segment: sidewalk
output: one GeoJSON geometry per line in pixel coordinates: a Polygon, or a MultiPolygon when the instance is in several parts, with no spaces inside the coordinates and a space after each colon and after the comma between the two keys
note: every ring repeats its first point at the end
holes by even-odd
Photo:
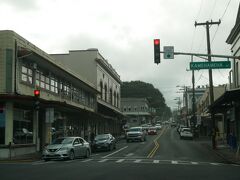
{"type": "Polygon", "coordinates": [[[237,157],[237,149],[233,149],[227,144],[221,141],[217,143],[217,148],[215,149],[212,148],[212,143],[210,139],[208,138],[200,138],[195,140],[198,141],[204,146],[219,156],[223,159],[228,163],[239,164],[240,166],[240,153],[237,157]]]}
{"type": "Polygon", "coordinates": [[[23,162],[32,162],[34,161],[41,160],[41,153],[32,153],[34,154],[29,154],[16,156],[11,158],[8,158],[0,159],[0,163],[8,163],[23,162]]]}

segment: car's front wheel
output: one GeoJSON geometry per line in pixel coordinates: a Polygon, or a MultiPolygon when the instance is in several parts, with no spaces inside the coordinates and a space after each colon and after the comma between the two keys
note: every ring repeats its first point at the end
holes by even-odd
{"type": "Polygon", "coordinates": [[[90,152],[88,148],[86,151],[85,158],[89,158],[90,156],[90,152]]]}
{"type": "Polygon", "coordinates": [[[70,151],[69,155],[69,159],[72,160],[76,159],[75,158],[75,155],[73,151],[70,151]]]}

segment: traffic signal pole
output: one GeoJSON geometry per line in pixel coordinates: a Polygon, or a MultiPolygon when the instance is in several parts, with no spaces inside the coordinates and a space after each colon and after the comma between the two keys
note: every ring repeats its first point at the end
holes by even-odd
{"type": "MultiPolygon", "coordinates": [[[[204,58],[205,59],[204,57],[210,57],[208,56],[213,57],[223,58],[232,59],[236,59],[240,60],[240,56],[235,56],[225,55],[209,54],[195,53],[179,52],[175,52],[172,54],[177,55],[184,55],[195,56],[200,58],[204,58]]],[[[165,53],[164,51],[160,51],[160,53],[164,54],[165,53]]]]}

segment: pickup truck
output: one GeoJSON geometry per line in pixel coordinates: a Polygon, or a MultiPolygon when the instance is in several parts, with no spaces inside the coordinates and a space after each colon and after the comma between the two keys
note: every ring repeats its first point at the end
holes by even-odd
{"type": "Polygon", "coordinates": [[[126,140],[127,142],[132,141],[136,141],[136,140],[144,142],[142,141],[146,141],[146,133],[143,129],[142,127],[132,127],[128,129],[126,136],[126,140]]]}

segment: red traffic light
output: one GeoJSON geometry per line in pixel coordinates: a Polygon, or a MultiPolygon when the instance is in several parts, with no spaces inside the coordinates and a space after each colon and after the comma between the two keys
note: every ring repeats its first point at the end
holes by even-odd
{"type": "Polygon", "coordinates": [[[34,90],[34,95],[35,97],[39,97],[40,95],[40,90],[34,90]]]}
{"type": "Polygon", "coordinates": [[[154,39],[154,45],[159,45],[160,43],[160,39],[154,39]]]}

